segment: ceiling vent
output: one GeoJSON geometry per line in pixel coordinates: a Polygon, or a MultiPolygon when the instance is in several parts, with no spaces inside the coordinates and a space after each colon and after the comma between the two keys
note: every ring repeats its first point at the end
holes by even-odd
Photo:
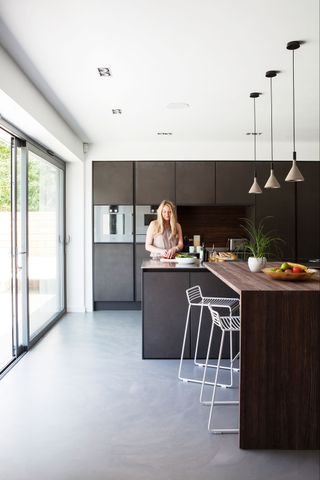
{"type": "Polygon", "coordinates": [[[172,132],[157,132],[157,135],[168,136],[172,135],[172,132]]]}
{"type": "Polygon", "coordinates": [[[112,113],[115,114],[120,114],[118,115],[122,114],[122,110],[120,109],[112,109],[112,113]]]}
{"type": "Polygon", "coordinates": [[[109,77],[111,76],[111,72],[109,68],[105,67],[98,67],[98,71],[100,76],[105,76],[109,77]]]}

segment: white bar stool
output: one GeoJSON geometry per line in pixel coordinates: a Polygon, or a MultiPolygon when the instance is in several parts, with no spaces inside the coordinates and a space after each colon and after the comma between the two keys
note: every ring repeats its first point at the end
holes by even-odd
{"type": "Polygon", "coordinates": [[[232,332],[240,332],[240,316],[220,316],[218,312],[211,306],[208,306],[212,319],[212,323],[208,345],[206,360],[200,394],[200,403],[210,405],[210,410],[208,424],[208,430],[212,433],[239,433],[239,428],[213,428],[214,407],[217,405],[239,405],[239,400],[223,401],[219,401],[215,400],[217,387],[222,385],[217,383],[219,374],[222,353],[224,341],[225,333],[229,332],[231,337],[232,332]],[[211,384],[206,381],[206,377],[209,358],[213,335],[215,325],[219,327],[221,331],[221,337],[218,360],[213,385],[212,397],[210,401],[203,401],[203,397],[204,385],[211,384]]]}
{"type": "MultiPolygon", "coordinates": [[[[186,289],[186,293],[188,301],[188,309],[183,340],[181,357],[179,367],[178,378],[185,382],[197,383],[201,384],[203,382],[201,379],[189,378],[182,376],[182,367],[184,358],[186,339],[189,326],[190,316],[192,307],[200,307],[199,321],[194,358],[194,364],[203,367],[217,368],[217,365],[198,362],[197,357],[200,334],[203,310],[204,307],[226,308],[230,316],[237,310],[239,309],[239,298],[209,297],[204,297],[199,285],[186,289]]],[[[220,366],[223,369],[230,370],[230,384],[221,384],[221,386],[228,387],[232,387],[233,383],[233,371],[238,369],[233,369],[233,363],[239,357],[239,352],[233,359],[232,335],[230,335],[230,367],[220,366]]],[[[205,382],[212,386],[213,382],[205,382]]]]}

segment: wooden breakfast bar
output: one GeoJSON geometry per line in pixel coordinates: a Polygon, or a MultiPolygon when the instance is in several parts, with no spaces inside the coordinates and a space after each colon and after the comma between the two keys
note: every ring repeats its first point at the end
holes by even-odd
{"type": "Polygon", "coordinates": [[[263,273],[251,273],[245,262],[225,262],[223,263],[205,263],[204,266],[215,276],[240,295],[241,332],[240,345],[241,356],[240,365],[240,429],[239,436],[240,448],[249,449],[320,449],[320,368],[319,363],[320,347],[320,293],[319,272],[315,273],[310,280],[298,282],[273,280],[263,273]]]}

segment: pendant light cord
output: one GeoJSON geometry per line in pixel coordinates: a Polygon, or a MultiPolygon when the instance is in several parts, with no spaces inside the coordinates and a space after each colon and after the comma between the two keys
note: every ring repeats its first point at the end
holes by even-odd
{"type": "Polygon", "coordinates": [[[294,71],[295,73],[294,56],[294,50],[292,50],[292,68],[293,76],[292,74],[293,96],[293,159],[296,160],[296,156],[295,139],[295,78],[294,71]]]}
{"type": "Polygon", "coordinates": [[[253,136],[254,134],[254,177],[256,177],[256,103],[255,105],[256,98],[254,98],[254,131],[253,136]]]}
{"type": "Polygon", "coordinates": [[[270,93],[271,111],[271,126],[270,124],[271,130],[271,169],[273,169],[273,103],[272,84],[272,77],[270,77],[270,93]]]}

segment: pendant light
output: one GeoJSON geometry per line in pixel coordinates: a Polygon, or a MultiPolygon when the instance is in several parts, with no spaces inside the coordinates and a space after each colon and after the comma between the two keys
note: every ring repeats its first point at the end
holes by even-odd
{"type": "Polygon", "coordinates": [[[250,98],[253,98],[254,119],[254,130],[253,134],[254,140],[254,180],[252,185],[248,193],[253,194],[261,194],[262,192],[257,180],[256,165],[256,138],[257,134],[256,129],[256,106],[255,102],[257,97],[258,98],[261,94],[258,92],[254,92],[250,93],[250,98]]]}
{"type": "Polygon", "coordinates": [[[290,182],[295,182],[304,181],[304,178],[299,169],[296,162],[295,136],[295,92],[294,59],[294,51],[299,48],[302,43],[301,41],[292,41],[287,43],[287,49],[292,51],[292,62],[293,94],[293,157],[292,166],[285,180],[285,181],[290,182]]]}
{"type": "Polygon", "coordinates": [[[269,189],[281,188],[280,187],[280,185],[274,173],[273,150],[273,106],[272,83],[272,78],[273,78],[280,72],[273,70],[266,72],[266,77],[271,79],[270,80],[270,106],[271,106],[270,110],[271,126],[270,124],[271,150],[271,164],[270,175],[264,187],[264,188],[269,189]]]}

